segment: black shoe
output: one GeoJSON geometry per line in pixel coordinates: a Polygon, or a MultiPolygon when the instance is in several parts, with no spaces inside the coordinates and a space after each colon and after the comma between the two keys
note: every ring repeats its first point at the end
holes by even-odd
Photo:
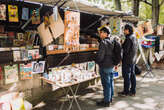
{"type": "Polygon", "coordinates": [[[100,101],[101,102],[96,102],[96,104],[97,106],[108,107],[110,106],[110,102],[100,101]]]}
{"type": "Polygon", "coordinates": [[[136,93],[131,93],[130,91],[129,96],[133,96],[134,98],[135,94],[136,93]]]}
{"type": "Polygon", "coordinates": [[[125,93],[124,91],[122,92],[118,92],[118,95],[121,96],[128,96],[128,93],[125,93]]]}

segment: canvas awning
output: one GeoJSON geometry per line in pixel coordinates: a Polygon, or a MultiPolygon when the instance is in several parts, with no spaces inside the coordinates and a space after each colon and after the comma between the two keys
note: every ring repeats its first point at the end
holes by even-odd
{"type": "Polygon", "coordinates": [[[139,19],[141,18],[135,16],[129,15],[128,14],[121,11],[118,11],[114,10],[116,11],[105,9],[104,9],[93,4],[85,0],[25,0],[23,1],[28,1],[40,3],[46,4],[52,6],[56,6],[54,5],[61,6],[63,7],[61,8],[68,8],[72,10],[76,10],[76,11],[78,10],[82,12],[86,12],[92,14],[104,15],[109,16],[120,16],[123,20],[128,21],[136,22],[142,19],[139,19]]]}
{"type": "Polygon", "coordinates": [[[26,0],[24,1],[29,1],[43,3],[49,5],[55,6],[57,3],[57,6],[61,6],[64,2],[64,5],[61,7],[65,8],[69,8],[73,10],[79,10],[83,12],[86,12],[95,14],[106,15],[110,15],[115,16],[124,14],[126,14],[120,11],[115,11],[104,9],[101,8],[89,2],[88,2],[85,0],[81,1],[83,0],[78,1],[80,0],[26,0]]]}

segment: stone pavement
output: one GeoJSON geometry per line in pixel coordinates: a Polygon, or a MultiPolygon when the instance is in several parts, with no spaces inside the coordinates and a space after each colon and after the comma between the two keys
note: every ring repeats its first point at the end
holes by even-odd
{"type": "MultiPolygon", "coordinates": [[[[96,101],[100,100],[103,98],[103,94],[101,84],[99,83],[96,85],[85,89],[79,93],[77,98],[81,108],[81,110],[164,110],[164,70],[156,69],[152,71],[155,74],[155,78],[151,78],[147,76],[143,79],[141,76],[137,76],[137,92],[135,97],[129,96],[123,97],[117,96],[117,92],[121,91],[123,86],[123,82],[122,78],[115,80],[115,95],[113,101],[113,102],[110,107],[97,107],[96,105],[96,101]]],[[[45,101],[44,101],[39,104],[36,106],[35,106],[34,110],[59,110],[61,103],[57,102],[52,99],[51,101],[50,99],[45,101]]],[[[69,106],[68,100],[67,102],[65,102],[63,110],[67,110],[69,106]]],[[[75,101],[71,110],[78,110],[75,101]]]]}

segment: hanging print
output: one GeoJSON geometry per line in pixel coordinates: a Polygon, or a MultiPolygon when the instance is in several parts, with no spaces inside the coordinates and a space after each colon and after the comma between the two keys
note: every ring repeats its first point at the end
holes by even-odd
{"type": "Polygon", "coordinates": [[[9,17],[9,22],[18,22],[19,21],[18,18],[18,7],[15,5],[8,5],[8,9],[9,17]]]}
{"type": "Polygon", "coordinates": [[[32,11],[32,24],[40,24],[40,14],[39,9],[36,9],[32,11]]]}
{"type": "Polygon", "coordinates": [[[29,18],[29,9],[27,8],[22,8],[22,20],[28,20],[29,18]]]}
{"type": "Polygon", "coordinates": [[[5,4],[1,4],[0,7],[0,20],[6,20],[6,5],[5,4]]]}
{"type": "Polygon", "coordinates": [[[64,36],[65,48],[69,50],[77,50],[79,46],[79,37],[80,21],[80,13],[77,12],[67,11],[65,13],[65,29],[64,36]]]}

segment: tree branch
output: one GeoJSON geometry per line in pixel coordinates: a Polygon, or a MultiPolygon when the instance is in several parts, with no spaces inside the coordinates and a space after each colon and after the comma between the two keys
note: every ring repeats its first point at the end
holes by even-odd
{"type": "Polygon", "coordinates": [[[164,2],[164,0],[162,0],[159,6],[161,6],[164,2]]]}
{"type": "Polygon", "coordinates": [[[140,0],[140,1],[145,3],[151,6],[153,5],[146,0],[140,0]]]}

